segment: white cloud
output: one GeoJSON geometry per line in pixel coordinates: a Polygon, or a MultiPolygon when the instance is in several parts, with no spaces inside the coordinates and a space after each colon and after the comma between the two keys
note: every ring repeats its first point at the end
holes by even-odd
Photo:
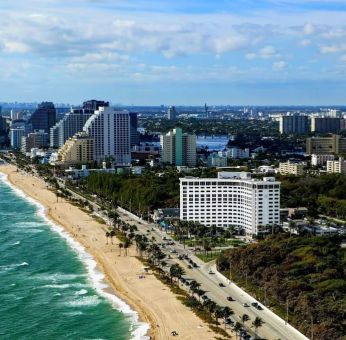
{"type": "Polygon", "coordinates": [[[346,50],[346,43],[340,43],[342,44],[326,45],[321,45],[320,48],[321,53],[325,54],[330,53],[338,53],[345,52],[346,50]]]}
{"type": "Polygon", "coordinates": [[[285,67],[286,69],[287,63],[288,62],[282,61],[276,61],[278,62],[274,62],[272,66],[272,69],[275,71],[282,71],[285,67]]]}
{"type": "Polygon", "coordinates": [[[301,46],[305,47],[311,45],[311,43],[312,43],[310,39],[305,39],[301,41],[300,44],[301,46]]]}
{"type": "Polygon", "coordinates": [[[267,59],[280,58],[281,56],[281,54],[272,46],[266,46],[262,48],[257,52],[255,53],[247,53],[245,56],[245,58],[249,60],[260,59],[267,59]]]}
{"type": "Polygon", "coordinates": [[[309,23],[305,24],[305,25],[303,29],[304,34],[307,35],[311,35],[315,33],[316,29],[314,25],[310,23],[309,23]]]}

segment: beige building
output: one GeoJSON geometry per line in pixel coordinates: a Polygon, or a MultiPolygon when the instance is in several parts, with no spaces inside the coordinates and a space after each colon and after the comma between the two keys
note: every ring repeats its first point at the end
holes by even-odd
{"type": "Polygon", "coordinates": [[[310,155],[313,154],[337,154],[346,152],[346,138],[343,138],[339,135],[333,135],[329,137],[314,137],[306,139],[306,153],[310,155]]]}
{"type": "Polygon", "coordinates": [[[85,164],[90,163],[94,161],[94,139],[83,132],[81,132],[68,139],[63,146],[59,149],[58,154],[58,162],[66,165],[73,164],[85,164]]]}
{"type": "Polygon", "coordinates": [[[304,174],[304,169],[305,163],[295,163],[288,161],[289,162],[281,163],[280,163],[279,167],[279,171],[281,175],[293,175],[300,176],[304,174]]]}
{"type": "Polygon", "coordinates": [[[339,173],[346,174],[346,162],[341,156],[338,161],[327,161],[327,173],[339,173]]]}

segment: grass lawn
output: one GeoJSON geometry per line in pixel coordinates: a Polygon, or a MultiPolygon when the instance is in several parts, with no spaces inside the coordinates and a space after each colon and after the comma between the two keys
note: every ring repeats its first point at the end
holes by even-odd
{"type": "Polygon", "coordinates": [[[221,252],[214,251],[213,253],[209,252],[208,254],[200,253],[196,253],[196,256],[200,259],[205,262],[209,262],[213,260],[217,259],[220,253],[221,252]]]}

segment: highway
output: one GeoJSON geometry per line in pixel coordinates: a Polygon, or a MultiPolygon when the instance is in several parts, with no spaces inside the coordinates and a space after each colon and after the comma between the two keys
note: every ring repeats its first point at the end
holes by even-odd
{"type": "MultiPolygon", "coordinates": [[[[302,334],[263,305],[259,303],[264,310],[258,310],[250,304],[257,301],[236,285],[217,272],[215,263],[204,263],[195,256],[192,249],[184,249],[181,244],[175,242],[174,245],[165,246],[162,250],[167,256],[172,257],[166,261],[172,263],[179,263],[184,269],[186,274],[183,277],[195,280],[201,284],[200,288],[207,292],[205,295],[222,307],[229,306],[234,311],[234,315],[230,318],[241,323],[240,316],[246,314],[250,317],[249,321],[245,323],[245,328],[250,334],[254,335],[254,330],[251,326],[252,321],[258,316],[264,321],[263,326],[259,328],[257,333],[259,337],[272,340],[276,339],[287,340],[292,340],[309,339],[302,334]],[[198,268],[189,269],[189,262],[186,260],[180,260],[178,257],[185,254],[197,264],[198,268]],[[236,301],[227,301],[229,295],[236,301]],[[243,303],[247,303],[250,307],[244,307],[243,303]],[[225,287],[220,287],[219,283],[223,283],[225,287]],[[214,274],[208,274],[211,270],[214,274]]],[[[156,244],[166,243],[168,239],[172,239],[163,231],[162,231],[153,224],[149,224],[144,221],[138,224],[138,219],[131,214],[119,209],[118,211],[122,219],[131,224],[135,224],[141,233],[147,235],[149,239],[154,236],[156,244]]],[[[184,289],[189,290],[188,285],[184,289]]]]}

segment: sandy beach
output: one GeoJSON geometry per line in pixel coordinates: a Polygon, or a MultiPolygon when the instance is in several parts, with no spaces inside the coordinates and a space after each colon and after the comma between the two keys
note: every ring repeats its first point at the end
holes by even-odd
{"type": "Polygon", "coordinates": [[[33,176],[16,171],[15,167],[10,165],[0,166],[0,172],[6,173],[10,182],[25,193],[46,207],[48,216],[53,221],[61,226],[92,255],[105,275],[107,282],[119,298],[129,304],[139,315],[141,321],[150,324],[150,336],[154,339],[165,339],[174,338],[170,333],[174,330],[179,334],[178,339],[214,339],[218,336],[209,329],[208,325],[198,318],[193,312],[183,305],[169,289],[151,274],[146,274],[144,279],[139,279],[139,275],[143,273],[143,265],[136,257],[136,251],[134,246],[129,251],[128,256],[119,256],[118,241],[114,238],[113,244],[106,245],[105,231],[107,226],[99,223],[86,213],[62,198],[58,202],[55,194],[49,190],[43,181],[33,176]]]}

